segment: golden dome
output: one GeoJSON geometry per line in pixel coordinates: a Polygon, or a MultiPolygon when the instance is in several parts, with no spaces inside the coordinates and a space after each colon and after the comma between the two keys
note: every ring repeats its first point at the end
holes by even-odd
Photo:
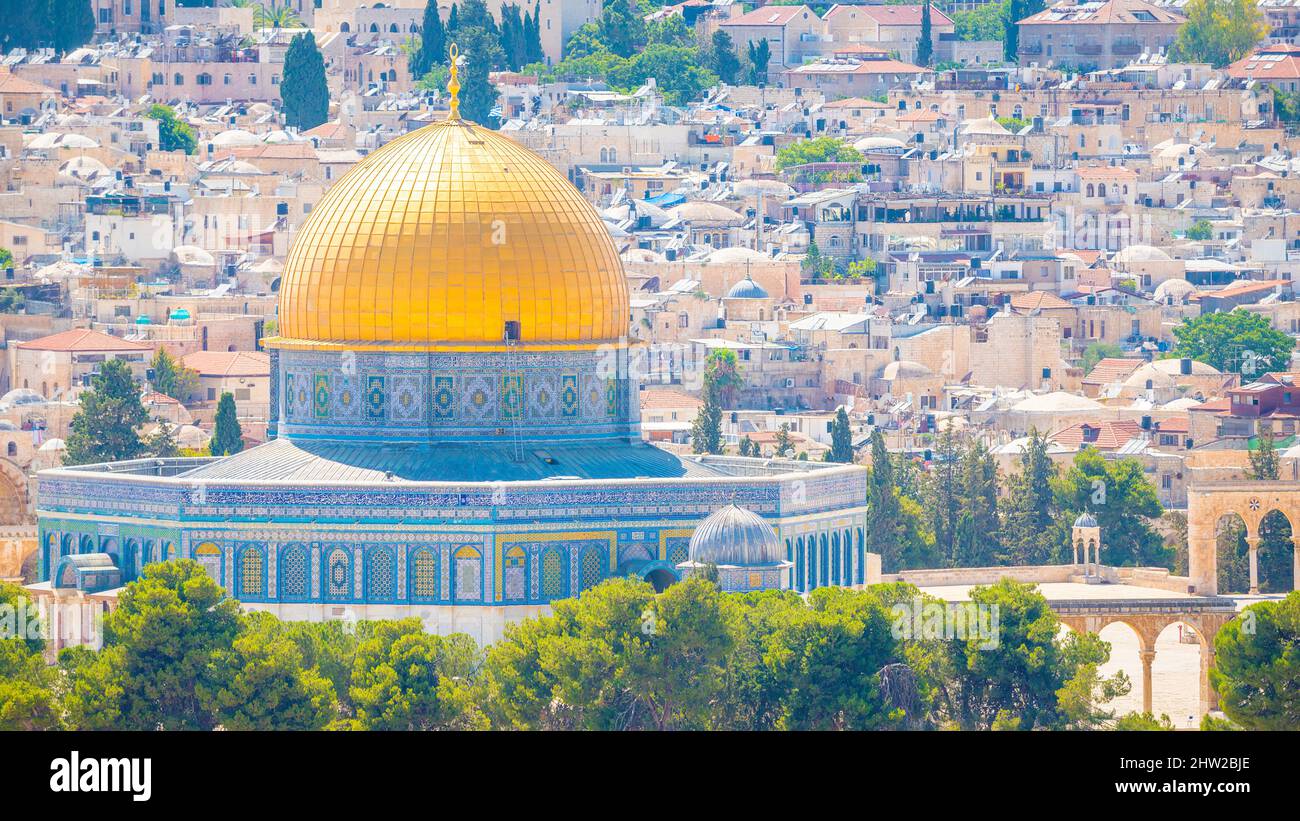
{"type": "Polygon", "coordinates": [[[380,148],[338,181],[318,203],[295,237],[280,281],[279,338],[267,341],[273,348],[334,347],[405,350],[482,350],[500,347],[507,322],[518,322],[521,345],[571,347],[616,340],[628,334],[628,289],[616,249],[597,212],[553,166],[505,136],[461,120],[448,120],[420,128],[380,148]]]}

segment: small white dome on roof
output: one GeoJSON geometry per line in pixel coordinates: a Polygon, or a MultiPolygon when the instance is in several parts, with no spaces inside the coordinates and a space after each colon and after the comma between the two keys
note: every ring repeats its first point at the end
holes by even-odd
{"type": "Polygon", "coordinates": [[[73,177],[79,180],[87,180],[111,173],[110,169],[103,163],[97,159],[87,156],[79,156],[68,160],[60,165],[58,174],[73,177]]]}
{"type": "Polygon", "coordinates": [[[240,129],[232,129],[220,133],[211,139],[212,146],[225,148],[232,147],[256,145],[262,142],[258,136],[248,131],[240,129]]]}
{"type": "Polygon", "coordinates": [[[181,245],[174,248],[173,253],[179,263],[186,265],[214,265],[216,261],[213,255],[200,247],[192,245],[181,245]]]}
{"type": "Polygon", "coordinates": [[[771,262],[771,258],[760,252],[741,246],[732,246],[714,251],[707,256],[705,261],[710,264],[725,264],[771,262]]]}
{"type": "Polygon", "coordinates": [[[743,222],[745,218],[735,211],[717,203],[697,201],[683,203],[668,210],[675,217],[684,221],[699,223],[722,223],[739,224],[743,222]]]}
{"type": "Polygon", "coordinates": [[[50,452],[66,450],[66,444],[63,439],[55,437],[47,440],[38,448],[38,452],[50,452]]]}
{"type": "Polygon", "coordinates": [[[871,137],[866,137],[854,143],[853,147],[863,152],[877,150],[906,149],[907,146],[900,140],[894,138],[879,136],[873,136],[871,137]]]}
{"type": "Polygon", "coordinates": [[[1171,299],[1175,301],[1185,301],[1189,295],[1196,292],[1197,288],[1186,280],[1176,278],[1167,280],[1158,285],[1154,293],[1154,298],[1158,301],[1166,301],[1171,299]]]}
{"type": "Polygon", "coordinates": [[[888,381],[899,379],[932,377],[934,373],[930,368],[918,362],[906,360],[902,360],[889,363],[883,368],[881,378],[888,381]]]}
{"type": "Polygon", "coordinates": [[[12,407],[22,405],[26,405],[43,404],[47,403],[47,399],[35,391],[27,388],[17,388],[9,391],[0,398],[0,406],[7,407],[12,407]]]}
{"type": "Polygon", "coordinates": [[[1170,255],[1161,249],[1150,245],[1135,244],[1126,247],[1114,254],[1113,261],[1119,263],[1126,263],[1152,261],[1167,261],[1172,259],[1170,255]]]}

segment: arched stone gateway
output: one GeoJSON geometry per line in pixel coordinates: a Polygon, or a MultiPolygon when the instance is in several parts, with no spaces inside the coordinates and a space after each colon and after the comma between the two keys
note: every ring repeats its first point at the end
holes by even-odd
{"type": "MultiPolygon", "coordinates": [[[[1266,516],[1275,511],[1283,516],[1293,525],[1300,521],[1300,481],[1227,481],[1192,485],[1188,490],[1188,542],[1189,572],[1194,594],[1213,595],[1218,593],[1216,530],[1219,518],[1232,513],[1237,513],[1245,524],[1250,564],[1250,593],[1258,593],[1258,551],[1262,524],[1266,516]]],[[[1300,589],[1300,554],[1292,545],[1293,589],[1300,589]]]]}
{"type": "Polygon", "coordinates": [[[1208,674],[1214,663],[1214,639],[1221,627],[1237,615],[1235,605],[1230,599],[1208,598],[1180,599],[1127,600],[1120,604],[1101,600],[1053,601],[1051,605],[1063,624],[1076,631],[1098,633],[1112,623],[1122,623],[1130,627],[1138,637],[1140,659],[1142,666],[1143,710],[1152,713],[1153,676],[1152,671],[1158,638],[1167,627],[1180,623],[1189,626],[1197,637],[1200,648],[1200,705],[1202,714],[1217,708],[1217,694],[1210,684],[1208,674]]]}

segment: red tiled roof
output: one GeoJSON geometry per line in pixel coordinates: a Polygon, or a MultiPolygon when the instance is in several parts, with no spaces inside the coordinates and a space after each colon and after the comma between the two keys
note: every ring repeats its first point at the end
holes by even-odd
{"type": "Polygon", "coordinates": [[[884,74],[917,74],[926,72],[928,69],[896,60],[888,59],[879,60],[870,59],[859,61],[855,64],[847,65],[843,63],[813,63],[788,69],[784,73],[788,75],[807,75],[820,74],[836,76],[841,75],[884,74]]]}
{"type": "Polygon", "coordinates": [[[247,376],[252,377],[270,375],[269,354],[261,352],[236,351],[232,352],[214,351],[199,351],[182,357],[181,361],[184,366],[193,370],[201,375],[226,377],[247,376]]]}
{"type": "Polygon", "coordinates": [[[1047,436],[1048,441],[1069,448],[1077,450],[1086,445],[1102,450],[1116,450],[1140,434],[1142,429],[1138,422],[1130,420],[1107,420],[1107,421],[1079,423],[1047,436]],[[1085,429],[1096,432],[1095,439],[1085,435],[1085,429]]]}
{"type": "Polygon", "coordinates": [[[1189,419],[1185,416],[1179,416],[1157,421],[1156,426],[1157,430],[1162,433],[1187,433],[1189,430],[1189,419]]]}
{"type": "Polygon", "coordinates": [[[1072,25],[1085,24],[1089,25],[1122,24],[1128,25],[1177,24],[1186,21],[1183,16],[1139,0],[1110,0],[1093,9],[1073,2],[1059,3],[1031,16],[1018,21],[1018,25],[1033,24],[1072,25]]]}
{"type": "Polygon", "coordinates": [[[1300,49],[1290,45],[1281,45],[1264,48],[1228,66],[1225,70],[1229,76],[1240,79],[1273,80],[1293,80],[1300,79],[1300,49]]]}
{"type": "Polygon", "coordinates": [[[1083,380],[1083,383],[1103,385],[1110,384],[1131,375],[1142,364],[1144,360],[1128,358],[1108,357],[1099,360],[1093,368],[1083,380]]]}
{"type": "Polygon", "coordinates": [[[721,22],[725,26],[785,26],[802,12],[806,12],[812,19],[817,16],[808,6],[763,6],[740,16],[721,22]]]}
{"type": "MultiPolygon", "coordinates": [[[[852,6],[874,20],[880,25],[909,26],[920,26],[922,21],[923,5],[862,5],[864,6],[852,6]]],[[[950,18],[936,7],[931,6],[931,26],[949,26],[954,24],[950,18]]],[[[828,18],[837,10],[833,8],[827,15],[828,18]]]]}
{"type": "Polygon", "coordinates": [[[663,409],[697,408],[703,405],[703,401],[681,390],[670,388],[648,388],[641,393],[640,404],[642,410],[663,409]]]}
{"type": "Polygon", "coordinates": [[[153,351],[152,346],[130,341],[91,329],[75,329],[20,343],[18,347],[24,349],[69,352],[89,351],[98,352],[108,352],[125,351],[137,352],[153,351]]]}

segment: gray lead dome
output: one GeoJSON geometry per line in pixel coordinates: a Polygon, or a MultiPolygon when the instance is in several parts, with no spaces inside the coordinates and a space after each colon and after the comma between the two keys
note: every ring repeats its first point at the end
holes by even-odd
{"type": "Polygon", "coordinates": [[[722,566],[757,566],[778,564],[786,561],[774,529],[759,515],[731,503],[708,516],[697,528],[689,544],[689,558],[692,563],[722,566]]]}

